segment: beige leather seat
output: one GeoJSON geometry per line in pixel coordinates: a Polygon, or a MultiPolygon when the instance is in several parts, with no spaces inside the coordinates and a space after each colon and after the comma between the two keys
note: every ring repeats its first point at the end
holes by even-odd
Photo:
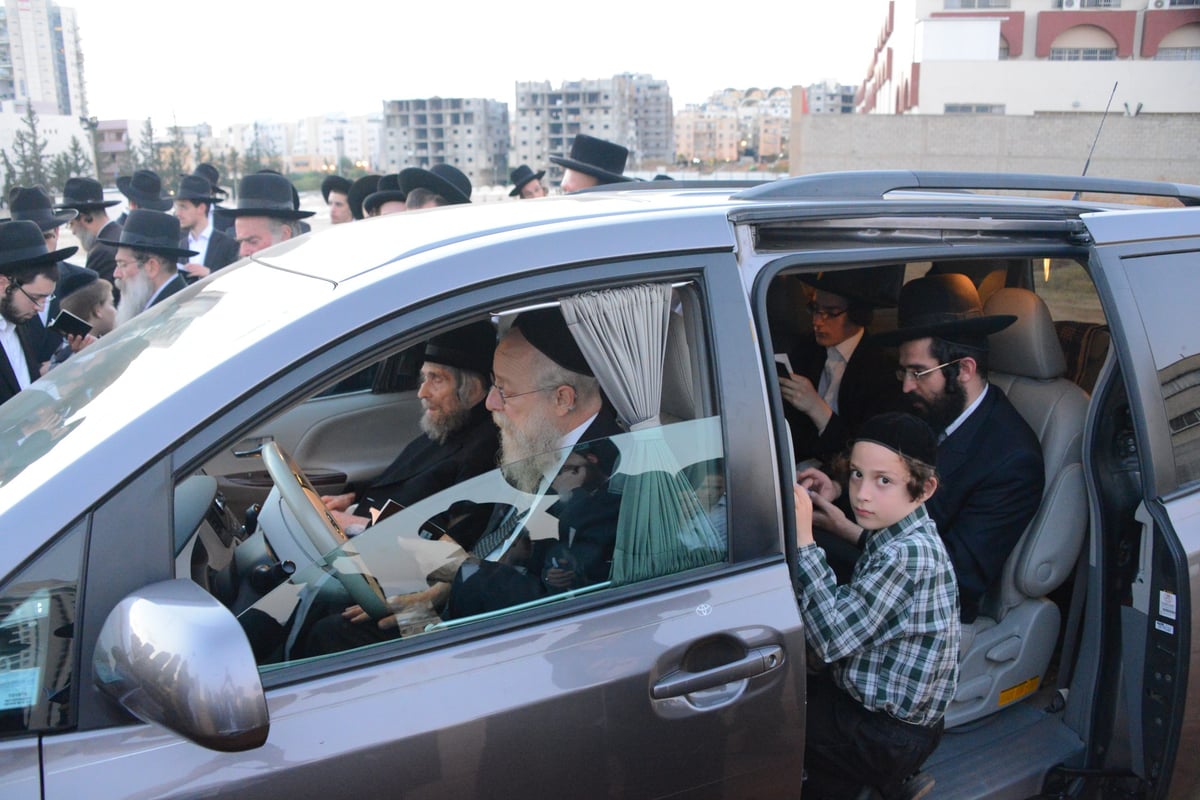
{"type": "Polygon", "coordinates": [[[985,305],[985,314],[1016,314],[1018,322],[990,338],[990,383],[1004,392],[1035,432],[1042,446],[1045,468],[1045,489],[1040,507],[1008,559],[999,582],[985,595],[977,621],[964,629],[958,689],[945,719],[948,728],[986,716],[1037,691],[1058,640],[1061,621],[1058,607],[1045,597],[1064,582],[1076,563],[1089,523],[1082,460],[1083,433],[1089,400],[1082,388],[1063,377],[1067,367],[1050,313],[1039,296],[1025,289],[1003,288],[993,293],[985,305]]]}

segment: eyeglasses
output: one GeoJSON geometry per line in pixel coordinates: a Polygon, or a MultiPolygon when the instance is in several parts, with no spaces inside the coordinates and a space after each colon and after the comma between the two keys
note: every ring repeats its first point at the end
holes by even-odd
{"type": "Polygon", "coordinates": [[[494,377],[489,392],[494,390],[499,397],[502,404],[507,404],[509,400],[519,397],[538,392],[557,388],[557,386],[550,386],[542,387],[518,393],[508,393],[495,384],[494,377]]]}
{"type": "Polygon", "coordinates": [[[821,306],[815,303],[808,303],[807,308],[813,318],[825,321],[835,319],[847,313],[848,308],[844,307],[821,306]]]}
{"type": "Polygon", "coordinates": [[[32,295],[23,288],[23,286],[17,285],[18,290],[25,295],[28,300],[36,307],[40,308],[51,302],[54,297],[53,293],[42,295],[32,295]]]}
{"type": "Polygon", "coordinates": [[[960,358],[922,370],[917,370],[909,368],[901,368],[895,371],[895,376],[902,384],[905,380],[910,379],[915,382],[919,382],[928,375],[964,360],[964,358],[960,358]]]}
{"type": "Polygon", "coordinates": [[[124,271],[136,269],[140,267],[142,263],[137,260],[126,260],[118,259],[114,261],[116,267],[124,271]]]}

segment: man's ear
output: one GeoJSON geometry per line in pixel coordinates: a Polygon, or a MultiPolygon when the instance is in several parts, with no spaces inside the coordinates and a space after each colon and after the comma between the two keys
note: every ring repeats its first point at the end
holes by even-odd
{"type": "Polygon", "coordinates": [[[958,379],[960,383],[965,383],[976,376],[977,372],[977,363],[973,357],[968,356],[959,361],[958,379]]]}
{"type": "Polygon", "coordinates": [[[554,400],[556,413],[561,416],[574,411],[576,404],[577,397],[574,387],[564,384],[555,388],[553,396],[554,400]]]}

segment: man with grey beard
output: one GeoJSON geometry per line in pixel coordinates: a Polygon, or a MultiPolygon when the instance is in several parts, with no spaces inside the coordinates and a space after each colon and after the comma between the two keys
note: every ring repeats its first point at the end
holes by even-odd
{"type": "MultiPolygon", "coordinates": [[[[59,209],[72,209],[78,212],[77,216],[66,224],[87,254],[86,267],[93,270],[103,279],[114,282],[116,247],[100,243],[101,238],[113,240],[120,238],[121,226],[108,218],[106,208],[120,204],[118,200],[104,200],[102,185],[96,179],[85,177],[75,177],[67,180],[63,190],[63,200],[55,207],[59,209]]],[[[113,298],[119,301],[119,294],[115,294],[113,298]]]]}
{"type": "Polygon", "coordinates": [[[353,488],[342,494],[322,497],[323,502],[341,526],[350,533],[361,531],[371,522],[370,509],[381,509],[390,500],[404,507],[444,489],[495,468],[498,444],[497,432],[484,405],[488,392],[488,377],[496,344],[495,329],[489,321],[479,321],[434,337],[426,345],[418,394],[424,411],[420,424],[423,433],[407,445],[391,465],[364,489],[353,488]]]}
{"type": "Polygon", "coordinates": [[[177,269],[177,260],[196,255],[195,251],[179,247],[180,223],[175,216],[162,212],[139,208],[130,211],[119,239],[100,239],[100,243],[117,247],[115,281],[122,294],[117,310],[116,325],[120,326],[152,306],[185,289],[187,285],[177,269]]]}

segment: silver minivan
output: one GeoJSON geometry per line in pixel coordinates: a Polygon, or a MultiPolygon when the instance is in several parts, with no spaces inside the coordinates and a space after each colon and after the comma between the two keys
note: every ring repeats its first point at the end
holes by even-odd
{"type": "Polygon", "coordinates": [[[1184,756],[1197,746],[1192,563],[1200,551],[1200,326],[1193,319],[1200,251],[1200,188],[1048,176],[865,173],[807,176],[746,189],[661,182],[527,202],[436,209],[359,222],[285,243],[215,273],[79,353],[0,408],[0,796],[7,798],[369,797],[799,797],[804,746],[806,644],[793,588],[794,543],[789,496],[794,467],[772,360],[806,323],[795,277],[807,272],[903,263],[906,280],[936,270],[968,273],[991,301],[1044,310],[1052,325],[994,342],[994,379],[1039,431],[1047,458],[1047,493],[962,655],[962,676],[942,743],[927,765],[937,798],[1192,797],[1200,770],[1184,756]],[[455,580],[467,554],[430,532],[449,511],[491,502],[519,510],[514,541],[558,536],[554,491],[519,492],[496,470],[453,485],[347,538],[316,498],[378,474],[418,432],[421,347],[431,336],[486,319],[503,328],[520,311],[552,305],[568,312],[622,424],[609,488],[615,546],[604,576],[581,587],[466,612],[415,602],[399,615],[389,603],[455,580]],[[310,634],[320,620],[356,603],[396,633],[364,646],[319,649],[310,634]],[[1155,206],[1116,205],[1112,197],[1154,198],[1155,206]]]}

